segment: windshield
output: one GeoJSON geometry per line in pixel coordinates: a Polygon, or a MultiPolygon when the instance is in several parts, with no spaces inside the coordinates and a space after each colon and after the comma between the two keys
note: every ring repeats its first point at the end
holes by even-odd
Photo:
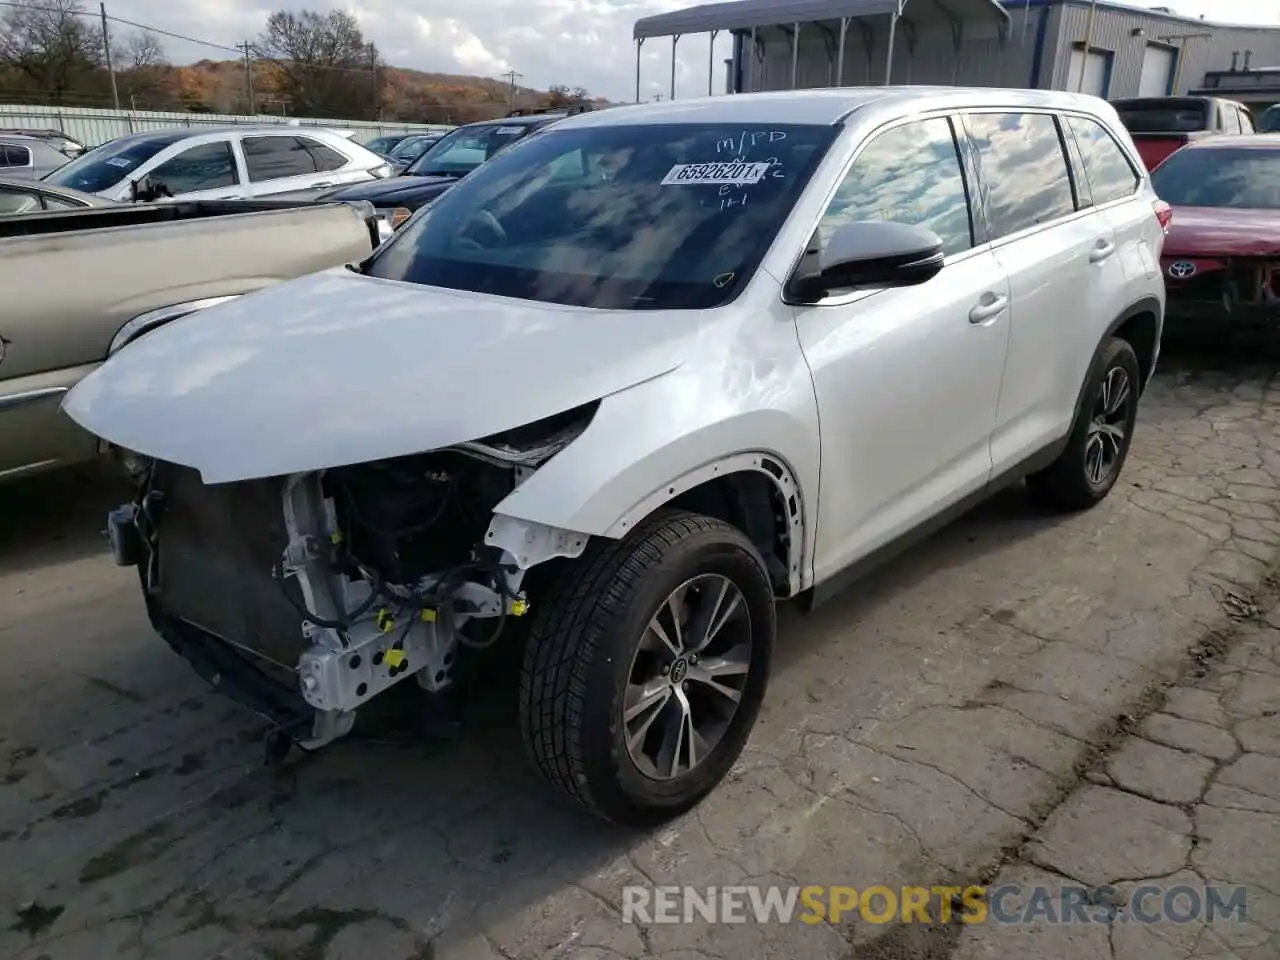
{"type": "Polygon", "coordinates": [[[750,278],[835,135],[833,127],[785,125],[753,126],[681,125],[597,126],[549,131],[496,158],[447,193],[376,255],[366,270],[372,276],[516,298],[608,309],[705,309],[731,301],[750,278]]]}
{"type": "Polygon", "coordinates": [[[534,127],[530,124],[512,124],[494,123],[459,128],[440,139],[405,171],[409,175],[426,175],[464,176],[501,151],[524,136],[534,127]]]}
{"type": "Polygon", "coordinates": [[[129,173],[170,145],[191,135],[185,132],[167,136],[150,137],[140,140],[131,139],[109,142],[90,151],[62,166],[43,179],[53,184],[92,193],[96,193],[115,187],[129,173]]]}
{"type": "Polygon", "coordinates": [[[391,158],[399,160],[411,160],[419,155],[428,147],[439,139],[439,137],[421,136],[416,136],[405,139],[395,146],[390,154],[391,158]]]}
{"type": "Polygon", "coordinates": [[[1269,133],[1280,132],[1280,110],[1275,105],[1264,111],[1257,124],[1257,132],[1264,133],[1269,133]]]}
{"type": "Polygon", "coordinates": [[[1123,124],[1132,133],[1190,133],[1206,129],[1206,116],[1204,104],[1194,103],[1117,106],[1117,111],[1123,124]]]}
{"type": "Polygon", "coordinates": [[[407,137],[402,133],[401,135],[389,135],[376,137],[364,142],[364,146],[373,152],[386,155],[407,137]]]}
{"type": "Polygon", "coordinates": [[[1198,147],[1175,152],[1152,173],[1152,185],[1158,197],[1175,206],[1219,207],[1251,209],[1280,209],[1280,150],[1257,148],[1220,148],[1198,147]]]}

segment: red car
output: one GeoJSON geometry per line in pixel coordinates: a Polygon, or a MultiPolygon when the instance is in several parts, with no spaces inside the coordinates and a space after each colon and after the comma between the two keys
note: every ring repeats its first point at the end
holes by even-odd
{"type": "Polygon", "coordinates": [[[1170,156],[1151,173],[1155,193],[1174,208],[1161,260],[1168,295],[1167,319],[1267,323],[1280,320],[1280,133],[1216,138],[1191,143],[1170,156]]]}

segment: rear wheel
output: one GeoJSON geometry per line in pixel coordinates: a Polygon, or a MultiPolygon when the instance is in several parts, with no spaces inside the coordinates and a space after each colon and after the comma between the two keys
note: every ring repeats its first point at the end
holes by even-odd
{"type": "Polygon", "coordinates": [[[1085,390],[1085,402],[1063,452],[1048,468],[1027,477],[1028,489],[1037,500],[1060,510],[1080,510],[1092,507],[1106,497],[1118,479],[1127,456],[1136,420],[1141,373],[1136,355],[1129,342],[1111,337],[1092,369],[1085,390]]]}
{"type": "Polygon", "coordinates": [[[722,780],[743,748],[765,694],[775,631],[773,593],[764,563],[750,541],[733,526],[699,515],[667,511],[637,529],[623,541],[597,541],[539,601],[524,658],[520,695],[522,731],[534,763],[550,782],[598,816],[623,824],[644,825],[666,820],[694,806],[722,780]]]}

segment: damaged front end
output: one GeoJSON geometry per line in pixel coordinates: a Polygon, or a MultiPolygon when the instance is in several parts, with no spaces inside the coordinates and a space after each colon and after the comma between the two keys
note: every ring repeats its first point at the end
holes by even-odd
{"type": "Polygon", "coordinates": [[[587,537],[494,515],[494,508],[533,472],[577,437],[589,423],[598,404],[593,403],[510,432],[426,453],[287,476],[205,485],[194,469],[138,456],[126,465],[139,483],[137,500],[112,512],[109,528],[117,563],[138,566],[153,627],[211,683],[267,718],[302,747],[315,748],[351,731],[358,707],[410,676],[433,695],[451,688],[464,650],[489,648],[502,635],[507,618],[523,616],[531,606],[523,585],[527,570],[548,557],[580,555],[587,537]]]}
{"type": "Polygon", "coordinates": [[[1172,322],[1228,323],[1234,326],[1258,327],[1275,325],[1280,318],[1280,257],[1233,257],[1169,257],[1164,262],[1167,297],[1166,318],[1172,322]]]}

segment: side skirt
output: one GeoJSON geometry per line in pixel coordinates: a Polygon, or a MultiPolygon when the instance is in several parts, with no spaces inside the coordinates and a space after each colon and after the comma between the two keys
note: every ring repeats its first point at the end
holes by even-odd
{"type": "Polygon", "coordinates": [[[916,527],[851,564],[814,587],[797,599],[797,604],[805,613],[813,611],[880,567],[936,533],[976,507],[996,493],[1019,482],[1026,476],[1046,468],[1058,458],[1066,447],[1070,437],[1069,433],[994,478],[983,487],[921,523],[916,527]]]}

